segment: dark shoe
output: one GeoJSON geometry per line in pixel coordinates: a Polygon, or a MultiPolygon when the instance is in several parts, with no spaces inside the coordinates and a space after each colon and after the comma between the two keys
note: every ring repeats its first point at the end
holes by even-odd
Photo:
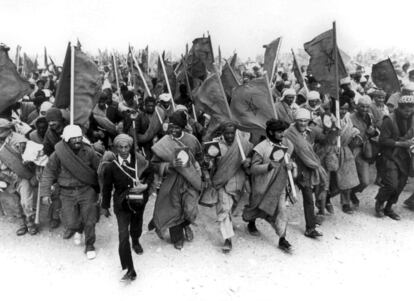
{"type": "Polygon", "coordinates": [[[352,202],[355,208],[359,208],[360,201],[354,192],[351,192],[350,199],[351,197],[351,202],[352,202]]]}
{"type": "Polygon", "coordinates": [[[414,197],[412,194],[410,197],[403,202],[407,209],[412,210],[414,210],[414,197]]]}
{"type": "Polygon", "coordinates": [[[377,200],[375,204],[375,208],[376,216],[380,218],[384,217],[384,205],[377,200]]]}
{"type": "Polygon", "coordinates": [[[143,250],[142,246],[140,245],[139,241],[134,242],[132,244],[132,248],[136,254],[141,255],[142,255],[144,251],[143,250]]]}
{"type": "Polygon", "coordinates": [[[231,239],[226,239],[222,248],[222,252],[226,254],[229,253],[232,249],[232,244],[231,239]]]}
{"type": "Polygon", "coordinates": [[[311,238],[315,239],[316,238],[322,236],[323,234],[315,229],[309,229],[305,231],[305,236],[311,238]]]}
{"type": "Polygon", "coordinates": [[[26,225],[22,226],[16,231],[17,236],[21,236],[26,234],[28,230],[26,225]]]}
{"type": "Polygon", "coordinates": [[[51,229],[55,229],[59,227],[60,225],[60,220],[58,219],[51,219],[49,223],[49,226],[51,229]]]}
{"type": "Polygon", "coordinates": [[[152,218],[148,225],[148,231],[151,231],[155,229],[156,227],[155,228],[155,224],[153,220],[152,218]]]}
{"type": "Polygon", "coordinates": [[[193,231],[192,230],[190,226],[185,226],[184,229],[184,233],[185,239],[189,242],[193,241],[194,237],[193,231]]]}
{"type": "Polygon", "coordinates": [[[70,229],[66,229],[63,235],[63,239],[69,239],[74,235],[76,231],[70,229]]]}
{"type": "Polygon", "coordinates": [[[174,248],[178,249],[176,250],[180,250],[182,249],[184,245],[184,241],[182,240],[180,240],[175,243],[174,244],[174,248]]]}
{"type": "Polygon", "coordinates": [[[342,206],[342,211],[347,214],[353,214],[354,212],[350,205],[348,204],[346,204],[342,206]]]}
{"type": "Polygon", "coordinates": [[[253,236],[259,236],[260,234],[255,224],[255,221],[250,221],[249,223],[248,221],[247,229],[250,235],[251,234],[253,236]]]}
{"type": "Polygon", "coordinates": [[[136,279],[137,275],[135,271],[136,270],[128,270],[128,271],[121,279],[122,282],[134,281],[136,279]]]}
{"type": "Polygon", "coordinates": [[[385,209],[384,211],[384,215],[390,217],[392,219],[397,220],[397,221],[401,219],[401,217],[390,208],[391,209],[385,209]]]}
{"type": "Polygon", "coordinates": [[[27,226],[27,229],[30,235],[36,235],[39,231],[37,226],[33,223],[33,224],[27,226]]]}
{"type": "Polygon", "coordinates": [[[326,206],[325,207],[329,214],[334,214],[334,208],[332,204],[330,203],[326,203],[326,206]]]}
{"type": "Polygon", "coordinates": [[[287,253],[290,253],[292,248],[290,243],[283,237],[282,236],[279,240],[279,244],[278,245],[281,250],[287,253]]]}

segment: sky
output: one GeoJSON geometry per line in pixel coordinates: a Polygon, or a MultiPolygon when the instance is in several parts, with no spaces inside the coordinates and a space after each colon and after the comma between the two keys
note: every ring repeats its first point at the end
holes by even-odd
{"type": "Polygon", "coordinates": [[[97,54],[98,48],[126,52],[129,42],[137,49],[149,45],[150,51],[170,51],[179,57],[185,50],[185,43],[191,44],[192,39],[210,33],[215,53],[220,44],[223,57],[230,57],[235,49],[243,60],[264,53],[263,45],[267,44],[279,36],[283,37],[281,51],[286,52],[293,48],[303,48],[304,43],[332,27],[332,22],[336,21],[338,44],[341,49],[352,55],[369,48],[377,48],[382,49],[395,47],[414,54],[414,41],[410,36],[414,1],[404,0],[381,1],[346,0],[342,1],[330,0],[176,0],[172,1],[150,0],[35,0],[0,0],[0,42],[9,46],[11,56],[17,44],[22,45],[22,50],[32,56],[43,54],[43,47],[47,46],[48,52],[57,63],[62,63],[68,41],[75,42],[78,37],[85,51],[97,54]]]}

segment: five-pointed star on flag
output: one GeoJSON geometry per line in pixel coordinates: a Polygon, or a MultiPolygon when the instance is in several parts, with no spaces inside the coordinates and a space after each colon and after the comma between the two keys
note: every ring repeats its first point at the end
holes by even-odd
{"type": "Polygon", "coordinates": [[[245,102],[247,105],[247,110],[252,112],[255,116],[256,115],[258,110],[259,110],[259,107],[254,104],[253,99],[251,96],[250,100],[245,100],[245,102]]]}

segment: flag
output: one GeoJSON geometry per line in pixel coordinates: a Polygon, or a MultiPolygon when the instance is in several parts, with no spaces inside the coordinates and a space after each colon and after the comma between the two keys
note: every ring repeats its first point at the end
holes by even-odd
{"type": "Polygon", "coordinates": [[[222,84],[227,97],[230,98],[232,94],[233,88],[239,86],[241,81],[234,72],[228,63],[227,64],[227,61],[222,70],[221,77],[222,84]]]}
{"type": "Polygon", "coordinates": [[[45,65],[44,69],[48,70],[48,59],[47,50],[45,46],[44,48],[44,67],[45,65]]]}
{"type": "Polygon", "coordinates": [[[204,80],[207,75],[207,71],[214,72],[214,57],[210,37],[204,38],[197,38],[193,41],[193,45],[190,50],[187,59],[188,72],[190,77],[204,80]]]}
{"type": "Polygon", "coordinates": [[[293,62],[292,65],[292,70],[295,76],[297,81],[300,85],[302,87],[306,84],[304,81],[302,72],[301,71],[300,67],[296,59],[296,57],[292,49],[293,62]]]}
{"type": "Polygon", "coordinates": [[[22,78],[17,72],[16,67],[12,61],[9,57],[8,52],[10,48],[4,45],[0,45],[0,113],[4,111],[7,108],[14,104],[20,99],[31,92],[30,86],[29,82],[22,78]]]}
{"type": "Polygon", "coordinates": [[[231,59],[230,63],[230,67],[234,70],[236,65],[237,59],[237,53],[234,53],[234,54],[231,59]]]}
{"type": "Polygon", "coordinates": [[[319,35],[312,40],[304,44],[305,51],[310,55],[310,59],[309,66],[312,71],[312,75],[321,83],[321,92],[330,94],[332,96],[336,96],[339,80],[347,76],[347,73],[338,48],[334,44],[334,31],[331,29],[319,35]],[[335,63],[338,65],[338,77],[336,80],[335,71],[335,63]],[[337,49],[337,55],[338,61],[335,62],[335,57],[334,50],[337,49]]]}
{"type": "Polygon", "coordinates": [[[253,131],[258,130],[262,131],[266,129],[266,123],[270,118],[276,118],[272,104],[272,99],[269,90],[268,81],[265,77],[261,77],[252,80],[234,89],[232,95],[232,100],[230,106],[231,113],[234,120],[240,129],[246,131],[253,131]]]}
{"type": "Polygon", "coordinates": [[[221,65],[222,59],[220,45],[218,48],[218,66],[221,73],[221,68],[222,70],[221,65]]]}
{"type": "Polygon", "coordinates": [[[35,64],[25,52],[23,55],[23,72],[26,77],[29,77],[31,73],[38,71],[35,65],[35,64]]]}
{"type": "Polygon", "coordinates": [[[226,121],[230,120],[230,116],[228,103],[221,85],[220,79],[218,73],[213,73],[204,81],[198,89],[194,96],[195,104],[197,110],[203,111],[211,116],[220,123],[226,121]]]}
{"type": "Polygon", "coordinates": [[[394,68],[392,63],[389,57],[388,59],[381,61],[376,64],[373,64],[372,68],[372,72],[371,76],[374,83],[377,87],[382,89],[389,94],[400,91],[400,85],[394,68]]]}
{"type": "Polygon", "coordinates": [[[280,37],[275,40],[270,43],[270,44],[262,46],[265,48],[264,61],[263,69],[267,72],[270,81],[272,79],[274,71],[275,61],[277,57],[277,51],[278,53],[281,38],[280,37]]]}
{"type": "Polygon", "coordinates": [[[140,67],[142,70],[142,72],[148,74],[149,72],[149,59],[148,46],[146,46],[146,48],[142,50],[141,55],[141,60],[140,67]]]}
{"type": "MultiPolygon", "coordinates": [[[[74,55],[75,59],[74,66],[74,123],[83,126],[88,122],[90,114],[96,103],[101,86],[101,79],[98,67],[92,59],[76,47],[74,47],[75,52],[74,55]]],[[[57,88],[55,106],[59,108],[70,108],[70,96],[71,64],[71,47],[69,42],[64,61],[61,77],[57,88]]]]}
{"type": "Polygon", "coordinates": [[[16,48],[15,59],[14,64],[15,64],[17,69],[19,69],[20,63],[20,56],[21,48],[23,48],[19,45],[17,45],[16,48]]]}

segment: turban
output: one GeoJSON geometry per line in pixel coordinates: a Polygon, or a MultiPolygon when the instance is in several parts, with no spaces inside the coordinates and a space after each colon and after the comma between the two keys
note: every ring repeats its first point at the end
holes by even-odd
{"type": "Polygon", "coordinates": [[[133,144],[133,138],[131,136],[122,133],[116,136],[113,143],[116,146],[120,144],[118,143],[125,142],[130,146],[134,145],[133,144]]]}
{"type": "Polygon", "coordinates": [[[81,128],[77,125],[69,125],[65,127],[61,136],[64,141],[67,142],[72,138],[82,137],[83,135],[81,128]]]}
{"type": "Polygon", "coordinates": [[[304,108],[298,108],[295,113],[294,119],[296,120],[303,119],[309,120],[311,119],[311,115],[310,111],[304,108]]]}
{"type": "Polygon", "coordinates": [[[169,118],[169,123],[176,125],[182,128],[182,129],[186,127],[187,123],[187,119],[186,115],[184,111],[175,111],[169,118]]]}
{"type": "Polygon", "coordinates": [[[344,85],[351,84],[351,79],[348,75],[347,77],[341,79],[340,81],[340,85],[344,85]]]}
{"type": "Polygon", "coordinates": [[[307,95],[308,100],[320,100],[320,96],[319,92],[315,91],[309,91],[308,96],[307,95]]]}
{"type": "Polygon", "coordinates": [[[293,89],[286,89],[283,91],[282,98],[283,100],[285,97],[286,96],[296,96],[296,91],[293,89]]]}
{"type": "Polygon", "coordinates": [[[398,104],[414,104],[414,95],[403,95],[405,96],[401,96],[399,100],[398,99],[398,104]]]}
{"type": "Polygon", "coordinates": [[[171,98],[169,94],[168,93],[164,93],[159,95],[159,100],[163,102],[170,102],[171,100],[171,98]]]}
{"type": "Polygon", "coordinates": [[[46,113],[53,105],[51,102],[47,101],[46,101],[41,104],[39,112],[42,113],[42,112],[46,113]]]}
{"type": "Polygon", "coordinates": [[[7,137],[12,131],[14,127],[14,124],[7,119],[3,118],[0,118],[0,139],[3,139],[7,137]]]}
{"type": "Polygon", "coordinates": [[[376,89],[374,90],[370,93],[369,94],[370,96],[375,97],[385,97],[386,95],[386,93],[382,90],[376,89]]]}
{"type": "Polygon", "coordinates": [[[55,121],[61,121],[62,123],[63,119],[62,112],[57,108],[51,108],[47,111],[46,116],[46,118],[48,122],[55,121]]]}
{"type": "Polygon", "coordinates": [[[188,108],[186,106],[182,105],[176,105],[176,111],[188,111],[188,108]]]}
{"type": "Polygon", "coordinates": [[[367,95],[362,95],[364,96],[359,97],[357,101],[357,104],[361,104],[370,105],[372,104],[372,102],[371,98],[367,95]]]}
{"type": "Polygon", "coordinates": [[[412,95],[414,92],[414,83],[410,82],[409,82],[403,86],[401,94],[406,95],[412,95]]]}

